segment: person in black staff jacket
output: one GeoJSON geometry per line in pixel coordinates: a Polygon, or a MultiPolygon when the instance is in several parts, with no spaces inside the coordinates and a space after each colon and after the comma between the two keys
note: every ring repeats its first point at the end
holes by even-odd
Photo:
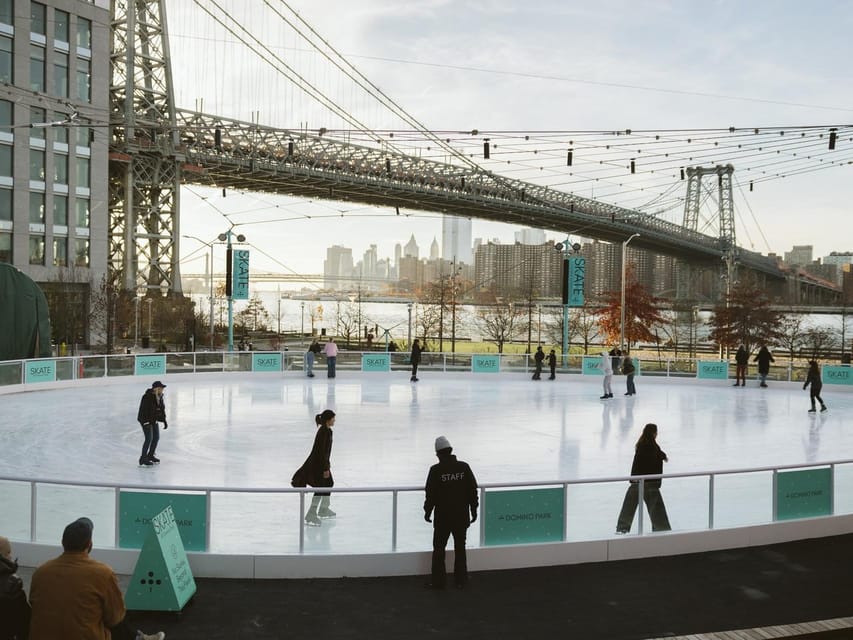
{"type": "Polygon", "coordinates": [[[531,380],[541,380],[541,374],[545,355],[541,345],[537,347],[537,350],[534,355],[534,359],[535,369],[531,380]]]}
{"type": "Polygon", "coordinates": [[[424,517],[427,522],[432,522],[431,515],[435,512],[431,581],[426,585],[431,588],[443,589],[446,584],[445,551],[449,536],[453,535],[455,556],[454,567],[454,580],[457,588],[464,588],[467,583],[466,533],[470,524],[476,521],[479,503],[477,482],[469,465],[452,455],[452,448],[447,438],[439,435],[435,442],[435,449],[439,462],[430,468],[425,489],[424,517]]]}
{"type": "Polygon", "coordinates": [[[139,466],[150,466],[161,461],[154,455],[159,441],[159,432],[158,421],[163,423],[164,429],[168,429],[168,423],[166,418],[163,391],[167,386],[159,381],[155,381],[142,397],[138,412],[138,421],[142,427],[145,437],[139,461],[139,466]]]}
{"type": "Polygon", "coordinates": [[[551,349],[547,357],[548,364],[550,369],[550,375],[549,380],[554,380],[556,376],[556,370],[557,358],[554,349],[551,349]]]}
{"type": "MultiPolygon", "coordinates": [[[[636,443],[631,472],[631,476],[662,474],[664,461],[668,461],[666,453],[661,450],[656,441],[658,429],[657,425],[650,423],[645,425],[642,434],[636,443]]],[[[644,483],[644,493],[643,498],[650,515],[653,531],[667,531],[671,529],[666,510],[660,491],[661,479],[646,479],[644,483]]],[[[624,534],[630,531],[639,501],[639,480],[631,480],[617,521],[617,534],[624,534]]]]}
{"type": "Polygon", "coordinates": [[[421,354],[423,350],[419,343],[419,339],[415,339],[412,344],[411,350],[410,361],[412,368],[410,382],[418,382],[417,372],[419,364],[421,360],[421,354]]]}
{"type": "Polygon", "coordinates": [[[7,538],[0,536],[0,640],[27,640],[31,615],[31,609],[20,577],[16,575],[18,564],[12,557],[11,544],[7,538]]]}
{"type": "Polygon", "coordinates": [[[760,382],[760,387],[767,387],[766,380],[770,370],[770,363],[775,361],[771,353],[766,345],[762,345],[754,359],[754,361],[758,362],[758,370],[760,382]]]}
{"type": "MultiPolygon", "coordinates": [[[[294,477],[294,486],[330,487],[335,486],[330,466],[330,458],[333,440],[332,428],[335,423],[336,413],[329,409],[325,409],[322,413],[315,416],[315,422],[318,426],[311,452],[294,477]],[[296,481],[297,476],[301,481],[296,481]]],[[[329,508],[330,502],[330,492],[322,493],[318,492],[313,495],[311,504],[304,518],[307,525],[312,526],[321,526],[321,518],[334,518],[337,514],[329,508]]]]}
{"type": "Polygon", "coordinates": [[[809,363],[809,368],[805,382],[803,386],[804,391],[807,387],[811,386],[810,393],[810,399],[811,407],[808,412],[813,414],[816,410],[815,403],[816,398],[821,405],[821,412],[826,411],[827,407],[823,401],[820,395],[822,388],[822,382],[820,369],[817,361],[811,360],[809,363]]]}

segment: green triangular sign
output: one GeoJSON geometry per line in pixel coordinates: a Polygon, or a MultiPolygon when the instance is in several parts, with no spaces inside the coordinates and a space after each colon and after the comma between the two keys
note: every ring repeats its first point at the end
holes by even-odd
{"type": "Polygon", "coordinates": [[[180,611],[196,591],[196,586],[171,505],[152,519],[152,528],[146,538],[139,555],[134,572],[128,587],[125,599],[127,610],[164,611],[180,611]]]}

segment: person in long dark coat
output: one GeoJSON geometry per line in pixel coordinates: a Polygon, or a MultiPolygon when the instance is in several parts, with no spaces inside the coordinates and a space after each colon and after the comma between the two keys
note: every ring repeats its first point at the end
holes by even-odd
{"type": "MultiPolygon", "coordinates": [[[[635,446],[635,452],[631,472],[631,476],[652,475],[662,474],[663,462],[668,460],[666,453],[661,450],[656,441],[658,429],[657,425],[650,423],[645,425],[642,433],[635,446]]],[[[661,479],[648,479],[643,482],[644,487],[643,498],[651,518],[653,531],[667,531],[671,529],[664,502],[660,493],[661,479]]],[[[639,502],[639,480],[631,480],[617,522],[617,534],[624,534],[630,531],[639,502]]]]}
{"type": "Polygon", "coordinates": [[[774,358],[766,346],[767,345],[762,345],[754,360],[758,362],[758,370],[760,381],[760,387],[767,387],[766,381],[770,368],[770,363],[774,362],[774,358]]]}
{"type": "MultiPolygon", "coordinates": [[[[314,487],[333,487],[334,483],[330,465],[330,456],[332,448],[333,436],[332,427],[335,423],[335,412],[327,408],[322,413],[315,416],[315,422],[318,426],[311,452],[297,473],[302,477],[307,485],[314,487]]],[[[330,493],[316,492],[312,498],[311,504],[305,516],[305,523],[311,526],[321,526],[321,518],[334,518],[337,514],[329,508],[330,502],[330,493]]]]}
{"type": "Polygon", "coordinates": [[[557,358],[554,349],[551,349],[547,357],[548,364],[550,369],[550,375],[549,380],[554,380],[556,376],[556,370],[557,358]]]}
{"type": "Polygon", "coordinates": [[[411,349],[410,361],[412,368],[410,382],[418,382],[417,372],[419,364],[421,360],[421,354],[423,350],[420,345],[419,339],[414,339],[411,349]]]}
{"type": "Polygon", "coordinates": [[[30,624],[31,610],[21,579],[17,574],[18,564],[12,557],[11,544],[7,538],[0,536],[0,640],[22,640],[27,638],[30,624]]]}
{"type": "Polygon", "coordinates": [[[809,361],[809,368],[803,388],[804,390],[810,386],[810,397],[811,407],[809,411],[811,413],[816,412],[815,399],[817,399],[821,407],[821,412],[826,411],[827,407],[821,398],[820,393],[822,389],[822,383],[820,369],[816,360],[809,361]]]}
{"type": "Polygon", "coordinates": [[[541,380],[541,374],[545,355],[541,345],[537,347],[537,350],[534,355],[535,370],[531,380],[541,380]]]}

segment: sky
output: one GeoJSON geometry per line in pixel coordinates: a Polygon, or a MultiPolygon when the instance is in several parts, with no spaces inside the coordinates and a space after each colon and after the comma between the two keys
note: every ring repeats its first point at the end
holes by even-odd
{"type": "MultiPolygon", "coordinates": [[[[850,68],[853,9],[849,1],[822,0],[817,3],[771,0],[687,2],[604,0],[598,2],[490,0],[421,0],[415,3],[386,0],[299,0],[288,3],[320,35],[396,103],[432,131],[508,130],[535,131],[657,129],[848,124],[853,121],[853,73],[850,68]]],[[[441,243],[441,216],[409,210],[404,215],[337,202],[314,202],[260,194],[244,194],[187,186],[181,193],[181,232],[208,241],[235,223],[254,249],[252,269],[279,272],[320,273],[326,247],[337,243],[352,248],[356,262],[371,243],[377,245],[380,257],[393,257],[394,245],[414,236],[424,257],[434,237],[441,243]]],[[[213,0],[169,4],[170,45],[177,106],[287,128],[339,127],[334,118],[282,77],[267,74],[263,61],[230,45],[236,39],[212,23],[200,6],[215,12],[213,0]]],[[[849,219],[853,205],[853,164],[848,166],[764,183],[754,192],[735,190],[737,242],[750,250],[782,254],[796,244],[813,244],[816,257],[853,249],[849,219]]],[[[222,0],[218,3],[262,40],[374,129],[397,128],[400,123],[353,91],[274,14],[271,7],[292,18],[280,0],[222,0]]],[[[185,239],[181,251],[183,272],[203,273],[205,250],[198,241],[185,239]]],[[[516,228],[474,219],[472,237],[512,242],[516,228]]],[[[596,196],[594,184],[576,189],[579,196],[596,196]]],[[[216,251],[215,270],[220,271],[225,251],[216,251]]]]}

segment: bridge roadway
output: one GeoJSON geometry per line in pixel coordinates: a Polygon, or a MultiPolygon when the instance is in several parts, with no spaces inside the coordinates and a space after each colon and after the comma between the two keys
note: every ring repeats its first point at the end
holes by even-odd
{"type": "MultiPolygon", "coordinates": [[[[390,150],[357,145],[299,131],[273,128],[188,110],[176,110],[180,141],[177,153],[183,161],[182,182],[313,198],[349,201],[390,208],[401,207],[522,225],[619,242],[636,233],[642,234],[631,245],[680,258],[697,265],[718,265],[728,249],[720,238],[705,235],[651,215],[502,176],[463,163],[453,164],[426,160],[390,150]]],[[[786,278],[774,259],[739,247],[736,260],[742,266],[778,280],[786,278]]]]}

